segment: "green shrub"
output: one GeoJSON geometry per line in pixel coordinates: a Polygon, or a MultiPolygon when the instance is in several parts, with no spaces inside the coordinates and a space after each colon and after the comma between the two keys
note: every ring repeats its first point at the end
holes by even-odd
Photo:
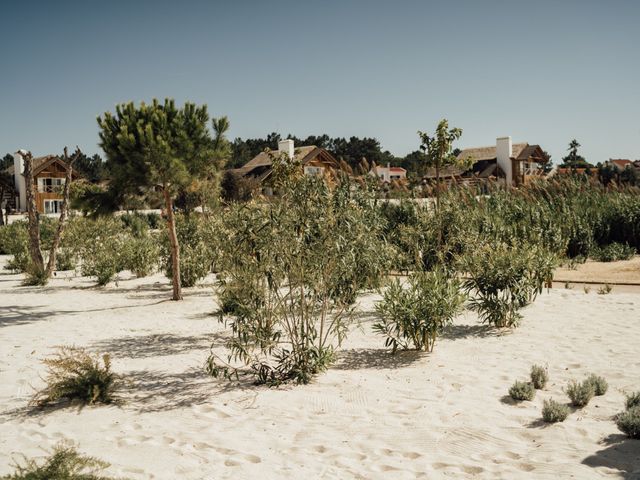
{"type": "MultiPolygon", "coordinates": [[[[373,262],[380,261],[375,254],[386,246],[379,233],[381,220],[375,212],[373,199],[366,185],[362,188],[341,177],[329,182],[320,177],[301,175],[302,169],[299,163],[275,159],[272,177],[278,195],[269,202],[233,204],[224,213],[220,261],[219,290],[221,309],[228,313],[223,317],[231,325],[232,337],[227,344],[229,354],[226,361],[213,353],[208,360],[207,369],[210,374],[230,378],[242,373],[253,375],[257,382],[274,385],[289,381],[306,384],[316,375],[329,367],[353,317],[353,308],[349,303],[365,286],[364,280],[353,275],[352,271],[361,271],[363,257],[373,262]],[[340,287],[335,290],[336,280],[342,276],[340,287]]],[[[383,272],[378,266],[365,266],[368,272],[383,272]]],[[[368,278],[366,284],[376,284],[380,279],[368,278]]]]}
{"type": "MultiPolygon", "coordinates": [[[[198,214],[176,215],[176,231],[180,248],[180,269],[181,283],[183,287],[194,287],[198,281],[204,278],[211,272],[213,263],[216,258],[216,245],[207,239],[207,220],[198,214]]],[[[168,236],[164,234],[162,241],[162,253],[164,260],[164,269],[167,277],[172,278],[173,273],[168,236]]]]}
{"type": "Polygon", "coordinates": [[[473,251],[463,259],[464,270],[470,275],[463,285],[471,297],[470,308],[478,312],[482,321],[498,327],[516,327],[521,317],[518,310],[528,304],[542,291],[543,285],[552,278],[555,260],[551,254],[533,246],[510,246],[506,244],[486,244],[473,251]]]}
{"type": "Polygon", "coordinates": [[[587,377],[586,381],[590,383],[593,387],[595,396],[601,396],[605,394],[608,389],[608,384],[606,380],[602,376],[598,376],[594,374],[592,374],[587,377]]]}
{"type": "Polygon", "coordinates": [[[532,383],[536,389],[543,389],[546,385],[548,381],[548,374],[547,369],[541,366],[537,365],[532,365],[530,375],[532,383]]]}
{"type": "Polygon", "coordinates": [[[523,382],[517,381],[509,388],[509,394],[512,399],[518,401],[525,401],[523,400],[531,401],[535,396],[535,389],[533,384],[529,382],[523,382]]]}
{"type": "Polygon", "coordinates": [[[13,258],[9,260],[5,268],[15,272],[24,272],[28,269],[30,262],[30,258],[28,248],[29,241],[26,222],[22,221],[18,221],[11,224],[0,227],[0,253],[13,255],[13,258]]]}
{"type": "Polygon", "coordinates": [[[23,465],[16,464],[14,473],[3,476],[1,480],[110,480],[110,478],[99,474],[109,466],[109,464],[96,458],[82,455],[71,444],[61,443],[54,447],[53,453],[40,464],[34,459],[23,458],[23,465]]]}
{"type": "Polygon", "coordinates": [[[136,236],[128,238],[124,241],[120,252],[122,265],[123,269],[129,270],[134,273],[137,277],[144,277],[153,273],[159,264],[160,248],[160,240],[156,237],[158,236],[145,231],[141,236],[136,236]]]}
{"type": "Polygon", "coordinates": [[[630,409],[637,406],[640,406],[640,391],[639,391],[626,395],[626,399],[625,403],[626,405],[626,409],[630,409]]]}
{"type": "Polygon", "coordinates": [[[569,382],[566,392],[570,399],[573,406],[580,408],[586,406],[593,397],[595,393],[595,389],[593,384],[590,381],[586,380],[580,383],[573,380],[569,382]]]}
{"type": "Polygon", "coordinates": [[[631,438],[636,439],[640,439],[640,406],[636,405],[619,414],[615,418],[616,424],[619,429],[620,430],[631,438]]]}
{"type": "Polygon", "coordinates": [[[384,292],[382,301],[376,304],[376,310],[381,318],[373,326],[374,331],[386,337],[385,346],[391,347],[394,354],[398,347],[408,349],[409,343],[417,350],[432,351],[437,337],[447,325],[451,323],[454,316],[461,311],[465,298],[460,292],[460,283],[439,271],[414,273],[409,277],[407,289],[403,287],[400,281],[394,280],[384,292]]]}
{"type": "Polygon", "coordinates": [[[570,411],[567,405],[561,404],[551,399],[547,400],[544,400],[543,406],[542,413],[543,420],[547,423],[551,423],[562,422],[566,419],[570,411]]]}
{"type": "Polygon", "coordinates": [[[111,364],[109,355],[103,355],[101,359],[78,347],[63,346],[58,348],[57,352],[49,358],[45,359],[44,363],[47,367],[46,387],[35,394],[30,405],[41,407],[64,400],[78,400],[85,404],[104,403],[111,403],[114,399],[114,392],[119,386],[119,377],[111,371],[111,364]]]}
{"type": "Polygon", "coordinates": [[[627,260],[633,257],[636,252],[634,248],[628,245],[615,242],[601,247],[595,247],[591,250],[590,257],[595,260],[601,262],[610,262],[622,260],[627,260]]]}
{"type": "Polygon", "coordinates": [[[56,256],[56,271],[66,271],[73,270],[77,267],[75,255],[70,249],[61,249],[56,256]]]}

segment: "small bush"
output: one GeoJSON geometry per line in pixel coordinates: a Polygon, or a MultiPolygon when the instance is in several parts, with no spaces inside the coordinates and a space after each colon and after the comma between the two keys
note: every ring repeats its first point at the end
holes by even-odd
{"type": "Polygon", "coordinates": [[[109,355],[103,355],[101,359],[81,348],[66,346],[61,346],[54,355],[44,360],[44,364],[48,367],[48,375],[45,381],[47,386],[42,390],[36,393],[31,402],[32,405],[41,407],[64,400],[79,400],[85,404],[103,403],[108,404],[114,400],[113,395],[118,386],[119,377],[111,371],[111,364],[109,355]]]}
{"type": "Polygon", "coordinates": [[[399,347],[407,349],[410,342],[416,350],[432,351],[437,337],[442,331],[444,327],[451,323],[454,316],[459,313],[464,302],[464,296],[460,291],[460,286],[457,280],[453,279],[438,271],[417,273],[409,277],[408,288],[404,288],[398,280],[392,282],[384,293],[383,300],[376,305],[376,310],[382,318],[372,326],[374,331],[386,336],[385,346],[391,347],[394,353],[399,347]]]}
{"type": "Polygon", "coordinates": [[[627,410],[637,406],[640,406],[640,391],[639,391],[626,395],[626,402],[625,402],[627,410]]]}
{"type": "Polygon", "coordinates": [[[535,389],[543,389],[546,385],[548,381],[548,374],[547,369],[541,366],[537,365],[533,365],[531,369],[531,373],[530,374],[532,383],[535,389]]]}
{"type": "Polygon", "coordinates": [[[601,396],[605,394],[608,389],[608,383],[603,377],[592,374],[587,377],[586,381],[592,384],[594,391],[595,396],[601,396]]]}
{"type": "Polygon", "coordinates": [[[590,255],[592,259],[601,262],[610,262],[622,260],[627,260],[631,258],[635,255],[635,249],[627,244],[623,244],[615,242],[601,247],[596,247],[592,249],[590,255]]]}
{"type": "Polygon", "coordinates": [[[554,255],[547,251],[534,246],[522,246],[514,247],[506,244],[493,242],[476,249],[462,259],[463,269],[470,275],[464,284],[465,289],[472,296],[469,305],[471,309],[478,312],[482,321],[497,327],[516,327],[522,317],[519,310],[531,302],[543,290],[543,285],[552,279],[556,261],[554,255]]]}
{"type": "Polygon", "coordinates": [[[631,438],[636,439],[640,439],[640,405],[636,405],[617,415],[615,419],[617,427],[631,438]]]}
{"type": "Polygon", "coordinates": [[[122,258],[122,267],[132,272],[139,278],[147,276],[154,272],[159,264],[160,246],[160,242],[156,235],[152,235],[147,232],[138,237],[135,236],[126,240],[122,246],[121,254],[122,258]]]}
{"type": "Polygon", "coordinates": [[[533,384],[529,382],[524,382],[516,381],[509,390],[509,394],[512,399],[518,401],[522,401],[526,400],[531,401],[535,396],[535,389],[533,384]]]}
{"type": "Polygon", "coordinates": [[[598,289],[597,293],[601,295],[605,295],[610,293],[612,290],[613,289],[611,285],[607,283],[606,284],[598,289]]]}
{"type": "Polygon", "coordinates": [[[567,417],[569,413],[569,409],[568,406],[555,401],[552,399],[544,400],[542,412],[543,419],[546,423],[550,423],[563,422],[567,417]]]}
{"type": "Polygon", "coordinates": [[[65,271],[74,270],[76,267],[76,259],[72,251],[68,249],[62,249],[57,252],[56,259],[56,271],[65,271]]]}
{"type": "Polygon", "coordinates": [[[572,380],[565,391],[571,400],[572,405],[579,408],[586,406],[595,394],[595,389],[593,384],[587,380],[580,383],[572,380]]]}
{"type": "Polygon", "coordinates": [[[60,443],[54,447],[53,453],[40,464],[35,460],[23,457],[24,465],[16,464],[14,473],[0,477],[4,480],[109,480],[109,478],[98,474],[110,465],[109,464],[96,458],[82,455],[71,445],[64,443],[60,443]]]}

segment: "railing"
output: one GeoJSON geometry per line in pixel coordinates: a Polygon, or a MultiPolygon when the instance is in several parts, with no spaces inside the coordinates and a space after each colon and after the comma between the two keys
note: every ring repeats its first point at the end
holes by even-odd
{"type": "Polygon", "coordinates": [[[63,188],[63,185],[42,185],[38,186],[38,193],[61,193],[63,188]]]}

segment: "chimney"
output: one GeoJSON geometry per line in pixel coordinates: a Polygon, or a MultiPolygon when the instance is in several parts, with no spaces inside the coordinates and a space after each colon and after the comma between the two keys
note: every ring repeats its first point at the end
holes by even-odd
{"type": "Polygon", "coordinates": [[[13,154],[14,164],[14,180],[16,192],[16,207],[18,211],[26,211],[26,183],[24,175],[24,160],[23,156],[28,153],[24,150],[20,150],[13,154]]]}
{"type": "Polygon", "coordinates": [[[281,153],[285,153],[291,161],[294,157],[294,141],[290,139],[285,139],[287,140],[280,140],[278,143],[278,152],[281,153]]]}
{"type": "Polygon", "coordinates": [[[505,137],[500,137],[496,139],[496,152],[497,164],[505,174],[507,187],[511,185],[513,181],[513,171],[511,159],[512,155],[512,141],[510,136],[505,137]]]}

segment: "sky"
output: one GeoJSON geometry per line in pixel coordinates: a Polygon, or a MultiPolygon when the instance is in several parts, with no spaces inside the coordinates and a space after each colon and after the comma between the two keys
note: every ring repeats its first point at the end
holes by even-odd
{"type": "Polygon", "coordinates": [[[514,141],[541,145],[557,163],[565,155],[569,141],[575,137],[582,145],[580,152],[592,164],[612,158],[640,158],[640,2],[636,0],[580,1],[459,0],[454,2],[353,0],[297,1],[117,1],[58,1],[0,0],[0,155],[25,147],[37,156],[61,152],[65,145],[100,154],[96,117],[124,102],[171,98],[208,105],[210,116],[228,115],[231,124],[229,138],[263,137],[273,131],[285,134],[375,137],[395,155],[403,156],[419,147],[417,130],[433,131],[440,118],[464,130],[458,148],[495,144],[496,137],[510,135],[514,141]]]}

